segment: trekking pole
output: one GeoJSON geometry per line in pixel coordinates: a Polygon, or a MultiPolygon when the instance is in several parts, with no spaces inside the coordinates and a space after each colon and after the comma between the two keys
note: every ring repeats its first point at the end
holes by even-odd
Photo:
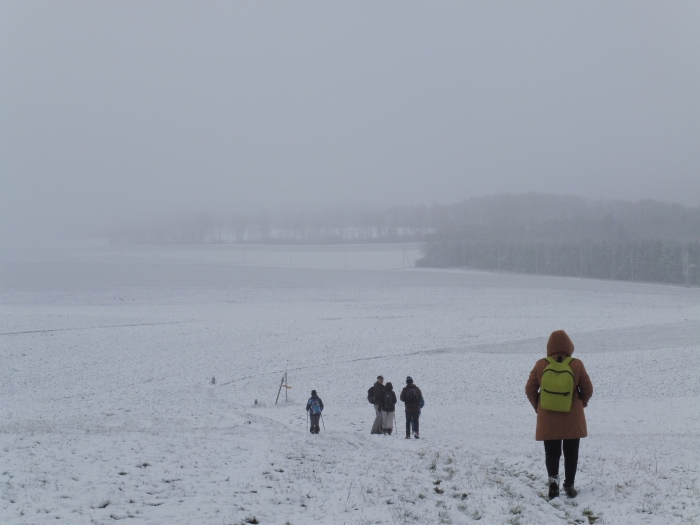
{"type": "Polygon", "coordinates": [[[309,426],[309,412],[307,409],[306,413],[307,415],[306,421],[307,419],[307,429],[309,426]]]}
{"type": "Polygon", "coordinates": [[[319,415],[321,415],[321,419],[323,426],[324,429],[324,433],[328,433],[326,431],[325,425],[325,422],[324,422],[322,414],[319,415]]]}

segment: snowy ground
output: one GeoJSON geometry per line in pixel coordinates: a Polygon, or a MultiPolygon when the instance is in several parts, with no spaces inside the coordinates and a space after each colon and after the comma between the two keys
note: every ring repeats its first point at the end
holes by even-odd
{"type": "Polygon", "coordinates": [[[351,249],[249,248],[245,256],[227,247],[194,249],[92,248],[43,259],[4,261],[0,270],[0,523],[105,523],[278,524],[471,523],[518,524],[599,523],[700,524],[700,290],[651,285],[453,271],[401,270],[405,257],[416,258],[415,248],[355,247],[351,249]],[[551,330],[567,329],[594,382],[595,394],[587,410],[590,436],[582,441],[578,476],[579,498],[545,500],[544,449],[534,439],[535,414],[524,396],[525,381],[551,330]],[[426,395],[420,441],[403,439],[404,415],[398,414],[398,437],[370,436],[373,409],[364,398],[378,372],[399,387],[410,373],[426,395]],[[325,401],[325,432],[315,437],[307,432],[304,405],[313,387],[325,401]],[[274,405],[283,370],[289,370],[289,401],[274,405]]]}

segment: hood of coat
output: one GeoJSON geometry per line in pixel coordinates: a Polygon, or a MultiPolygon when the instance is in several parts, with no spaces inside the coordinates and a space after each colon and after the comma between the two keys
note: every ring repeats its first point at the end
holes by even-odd
{"type": "Polygon", "coordinates": [[[547,356],[562,355],[569,357],[574,353],[574,346],[571,340],[564,330],[556,330],[550,336],[547,345],[547,356]]]}
{"type": "Polygon", "coordinates": [[[391,382],[387,382],[384,388],[387,391],[393,391],[393,386],[391,382]]]}

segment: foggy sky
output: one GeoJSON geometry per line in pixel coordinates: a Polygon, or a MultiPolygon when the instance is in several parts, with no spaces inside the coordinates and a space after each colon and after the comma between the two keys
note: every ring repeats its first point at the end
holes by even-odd
{"type": "Polygon", "coordinates": [[[489,193],[537,191],[623,199],[653,198],[700,206],[700,2],[140,2],[1,2],[0,7],[0,233],[5,236],[83,227],[86,231],[116,221],[182,210],[249,211],[263,207],[289,209],[355,203],[376,205],[447,203],[489,193]]]}

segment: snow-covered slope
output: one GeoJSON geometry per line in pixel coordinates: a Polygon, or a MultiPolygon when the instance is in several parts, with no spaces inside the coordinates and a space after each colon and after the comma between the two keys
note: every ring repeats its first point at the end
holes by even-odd
{"type": "MultiPolygon", "coordinates": [[[[0,523],[111,523],[122,518],[134,523],[350,523],[615,523],[700,523],[700,291],[678,287],[452,271],[335,269],[246,266],[219,253],[180,250],[177,254],[145,251],[85,253],[50,262],[6,263],[1,266],[0,321],[0,523]],[[590,436],[581,442],[577,499],[545,500],[544,448],[534,440],[535,415],[524,395],[524,384],[552,329],[568,331],[594,382],[595,394],[587,410],[590,436]],[[397,415],[398,437],[370,436],[373,410],[364,397],[379,372],[399,388],[410,374],[426,395],[420,441],[403,439],[404,415],[397,415]],[[304,406],[312,388],[324,399],[326,432],[314,437],[307,431],[304,406]],[[289,373],[289,401],[274,404],[283,371],[289,373]]],[[[390,267],[402,264],[400,251],[390,267]]]]}

